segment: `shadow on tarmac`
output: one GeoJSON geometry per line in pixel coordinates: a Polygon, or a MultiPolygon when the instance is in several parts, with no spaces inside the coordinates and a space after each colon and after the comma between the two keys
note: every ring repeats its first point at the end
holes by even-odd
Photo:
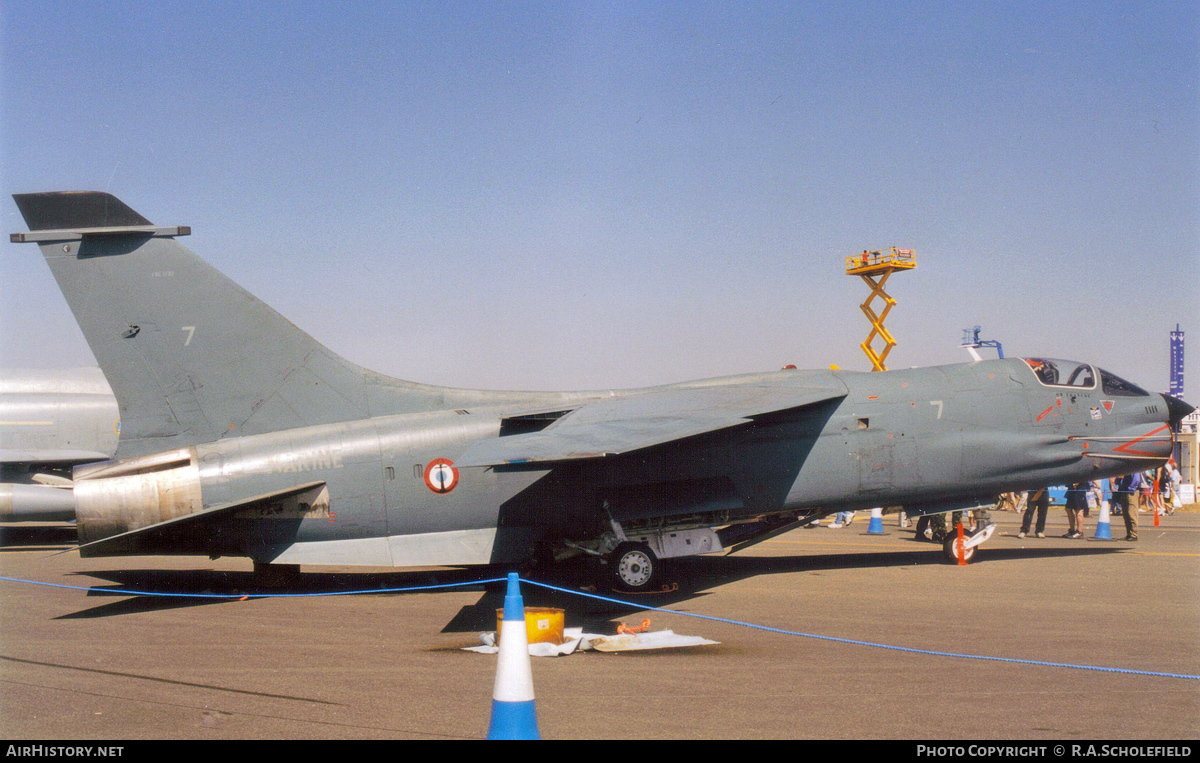
{"type": "MultiPolygon", "coordinates": [[[[92,587],[87,596],[116,599],[57,619],[86,619],[237,602],[276,595],[406,595],[397,589],[447,585],[446,591],[479,591],[482,595],[476,603],[461,608],[442,629],[442,634],[490,631],[496,627],[496,610],[502,608],[506,584],[502,581],[485,584],[476,581],[504,578],[507,568],[486,567],[386,572],[304,572],[293,585],[264,590],[250,571],[148,569],[93,571],[78,575],[108,580],[114,585],[92,587]]],[[[526,606],[563,608],[569,613],[567,625],[595,632],[611,632],[616,621],[643,612],[646,607],[671,607],[706,595],[707,590],[740,580],[768,575],[840,569],[860,569],[947,564],[938,548],[927,543],[911,551],[816,554],[789,556],[697,556],[672,560],[667,576],[676,589],[663,593],[627,594],[596,586],[598,566],[589,559],[572,560],[523,576],[522,593],[526,606]],[[535,582],[567,590],[558,591],[538,586],[535,582]]],[[[1027,559],[1079,557],[1120,553],[1124,546],[1097,546],[1082,547],[1012,548],[987,547],[971,564],[1027,559]]]]}
{"type": "Polygon", "coordinates": [[[36,548],[48,551],[69,550],[77,545],[76,525],[72,524],[47,524],[30,526],[0,526],[0,553],[15,551],[28,551],[36,548]]]}
{"type": "Polygon", "coordinates": [[[484,586],[473,582],[501,576],[502,572],[482,568],[490,574],[481,574],[479,569],[440,569],[434,570],[350,573],[322,572],[303,572],[296,585],[262,588],[251,571],[193,570],[159,570],[149,569],[93,571],[76,573],[81,576],[110,580],[113,585],[91,587],[87,597],[121,598],[92,608],[61,616],[56,619],[84,619],[227,603],[284,595],[404,595],[398,589],[434,586],[456,586],[445,590],[458,591],[484,591],[484,586]]]}
{"type": "MultiPolygon", "coordinates": [[[[707,590],[745,579],[770,575],[841,569],[867,569],[906,566],[947,565],[938,546],[923,543],[920,550],[893,552],[815,554],[791,556],[750,557],[728,556],[687,557],[674,560],[667,576],[679,588],[668,593],[631,594],[592,589],[593,577],[554,580],[549,576],[530,575],[530,580],[575,590],[583,590],[616,602],[545,589],[535,585],[522,585],[522,594],[527,606],[559,607],[568,611],[567,626],[583,626],[588,632],[612,632],[616,622],[644,612],[646,607],[668,608],[705,596],[707,590]]],[[[1106,546],[1101,548],[986,548],[971,564],[1027,559],[1083,557],[1120,553],[1123,547],[1106,546]]],[[[486,596],[471,607],[464,607],[442,632],[493,630],[495,626],[495,608],[503,606],[503,595],[486,596]]]]}

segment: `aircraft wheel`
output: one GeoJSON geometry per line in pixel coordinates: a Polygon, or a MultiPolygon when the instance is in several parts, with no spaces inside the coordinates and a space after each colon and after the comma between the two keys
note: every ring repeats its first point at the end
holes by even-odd
{"type": "Polygon", "coordinates": [[[624,543],[617,548],[609,558],[616,588],[628,592],[640,592],[659,588],[663,575],[663,564],[646,544],[639,543],[624,543]]]}
{"type": "MultiPolygon", "coordinates": [[[[943,553],[947,560],[952,563],[958,563],[958,550],[959,540],[957,534],[957,530],[953,533],[948,535],[943,542],[943,553]]],[[[974,556],[978,546],[965,547],[963,556],[965,562],[970,563],[974,556]]],[[[969,536],[965,534],[963,539],[964,545],[969,536]]]]}

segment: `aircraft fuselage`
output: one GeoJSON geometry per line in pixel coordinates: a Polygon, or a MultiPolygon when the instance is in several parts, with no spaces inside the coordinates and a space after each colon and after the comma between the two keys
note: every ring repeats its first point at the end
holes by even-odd
{"type": "MultiPolygon", "coordinates": [[[[733,521],[786,512],[817,512],[885,506],[940,507],[989,500],[1000,492],[1101,478],[1159,464],[1171,451],[1166,402],[1160,395],[1106,396],[1098,383],[1084,388],[1044,385],[1021,358],[879,373],[784,371],[691,383],[687,386],[747,385],[779,388],[842,385],[847,394],[797,416],[784,411],[717,434],[702,435],[621,455],[555,466],[459,467],[455,464],[473,443],[498,436],[513,403],[381,417],[224,439],[179,450],[173,459],[151,456],[77,468],[75,481],[82,542],[86,543],[224,505],[244,503],[300,484],[323,483],[324,495],[308,502],[270,499],[215,519],[207,533],[138,538],[136,545],[104,544],[83,554],[144,553],[246,555],[263,562],[392,566],[518,562],[546,538],[584,539],[597,531],[596,516],[627,522],[653,516],[668,524],[695,516],[733,521]],[[175,495],[175,503],[146,497],[175,495]]],[[[671,387],[623,392],[610,391],[547,396],[546,405],[568,407],[615,396],[649,394],[671,387]]],[[[516,399],[523,408],[534,404],[527,392],[516,399]]]]}

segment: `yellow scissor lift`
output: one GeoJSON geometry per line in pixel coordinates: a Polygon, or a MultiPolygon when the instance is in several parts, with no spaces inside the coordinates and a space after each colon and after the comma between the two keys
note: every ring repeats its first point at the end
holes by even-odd
{"type": "Polygon", "coordinates": [[[893,272],[916,268],[915,250],[892,247],[888,250],[868,251],[846,258],[846,274],[860,276],[873,292],[860,307],[871,323],[873,328],[867,339],[860,346],[872,362],[873,371],[887,371],[885,360],[890,351],[897,343],[884,326],[884,320],[897,301],[884,291],[884,286],[893,272]],[[871,305],[877,296],[883,300],[884,306],[881,313],[876,314],[871,305]],[[882,351],[877,353],[872,345],[877,337],[881,337],[885,343],[882,351]]]}

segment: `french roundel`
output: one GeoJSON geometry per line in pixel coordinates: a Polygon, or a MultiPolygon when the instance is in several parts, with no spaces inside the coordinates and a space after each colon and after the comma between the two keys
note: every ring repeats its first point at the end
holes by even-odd
{"type": "Polygon", "coordinates": [[[439,458],[430,462],[424,471],[424,479],[428,488],[435,493],[443,494],[451,492],[457,485],[459,478],[459,471],[449,459],[439,458]]]}

